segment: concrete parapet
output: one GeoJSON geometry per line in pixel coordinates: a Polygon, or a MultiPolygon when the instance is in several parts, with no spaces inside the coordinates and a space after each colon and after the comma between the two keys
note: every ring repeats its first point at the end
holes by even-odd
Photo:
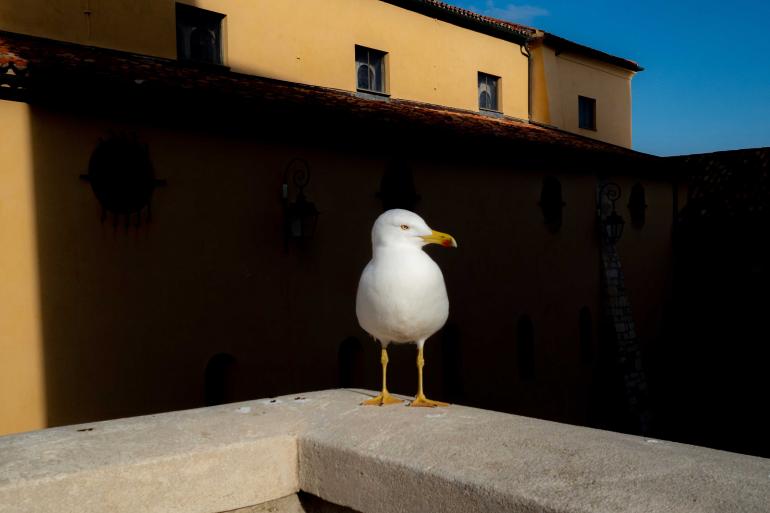
{"type": "Polygon", "coordinates": [[[66,427],[0,437],[0,512],[205,512],[214,513],[242,508],[288,497],[301,490],[361,512],[469,512],[473,511],[580,512],[767,512],[770,504],[770,460],[669,442],[578,427],[454,405],[439,409],[358,406],[368,391],[332,390],[208,408],[66,427]]]}

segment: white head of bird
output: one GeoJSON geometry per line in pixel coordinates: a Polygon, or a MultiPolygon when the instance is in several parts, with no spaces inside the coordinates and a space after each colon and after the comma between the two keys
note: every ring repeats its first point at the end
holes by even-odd
{"type": "Polygon", "coordinates": [[[360,326],[382,344],[381,361],[383,372],[383,390],[378,396],[363,403],[374,405],[392,404],[402,402],[389,394],[386,386],[387,348],[390,343],[416,343],[418,350],[418,393],[411,406],[442,406],[447,404],[429,400],[425,397],[422,386],[423,348],[425,341],[442,327],[448,318],[449,303],[442,272],[438,266],[422,249],[426,244],[437,244],[447,247],[458,247],[455,239],[450,235],[432,230],[420,216],[407,210],[393,209],[381,214],[375,222],[372,231],[373,256],[361,275],[356,300],[356,313],[360,326]]]}
{"type": "Polygon", "coordinates": [[[458,247],[455,239],[450,235],[432,230],[422,218],[413,212],[402,209],[393,209],[385,212],[378,217],[373,226],[372,233],[372,243],[374,252],[379,247],[409,247],[420,248],[429,244],[439,244],[445,247],[458,247]]]}

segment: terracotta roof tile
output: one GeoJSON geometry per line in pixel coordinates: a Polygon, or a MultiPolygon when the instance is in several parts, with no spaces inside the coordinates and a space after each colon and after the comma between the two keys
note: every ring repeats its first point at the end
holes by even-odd
{"type": "Polygon", "coordinates": [[[4,70],[13,67],[19,70],[24,70],[27,66],[27,61],[16,54],[12,50],[7,44],[0,43],[0,69],[4,70]]]}
{"type": "Polygon", "coordinates": [[[477,13],[473,11],[455,6],[438,0],[420,0],[426,3],[431,4],[439,8],[462,15],[471,19],[514,30],[529,36],[533,36],[537,31],[536,29],[528,26],[501,19],[495,18],[477,13]]]}
{"type": "Polygon", "coordinates": [[[542,32],[542,39],[543,43],[559,51],[570,51],[591,57],[600,61],[608,63],[635,72],[639,72],[645,70],[639,64],[631,60],[615,56],[599,50],[574,42],[546,32],[542,32]]]}

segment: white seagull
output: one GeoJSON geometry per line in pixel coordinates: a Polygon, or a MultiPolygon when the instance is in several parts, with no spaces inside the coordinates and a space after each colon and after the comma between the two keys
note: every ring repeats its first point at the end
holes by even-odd
{"type": "Polygon", "coordinates": [[[449,303],[442,273],[439,267],[422,249],[427,244],[435,243],[447,247],[458,247],[455,239],[450,235],[432,230],[419,215],[407,210],[393,209],[382,213],[375,222],[372,231],[373,257],[363,271],[359,283],[356,301],[356,313],[360,326],[382,344],[381,359],[383,378],[382,392],[374,398],[361,403],[367,405],[381,405],[401,403],[402,401],[390,395],[386,387],[387,348],[390,343],[402,343],[413,342],[417,344],[418,392],[411,406],[436,407],[448,404],[427,399],[423,391],[423,348],[425,341],[445,324],[448,316],[449,303]]]}

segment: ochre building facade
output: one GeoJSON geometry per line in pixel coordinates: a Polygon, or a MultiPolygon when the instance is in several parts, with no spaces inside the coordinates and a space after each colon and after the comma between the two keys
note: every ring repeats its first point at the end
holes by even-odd
{"type": "MultiPolygon", "coordinates": [[[[378,351],[356,324],[353,303],[358,276],[370,255],[370,225],[384,207],[386,177],[395,173],[408,201],[433,227],[453,234],[461,245],[457,251],[432,252],[444,270],[453,307],[448,327],[427,344],[426,387],[435,397],[564,421],[586,423],[591,414],[602,307],[596,220],[597,185],[614,179],[625,191],[617,209],[626,215],[629,191],[638,183],[646,192],[646,224],[627,230],[619,245],[641,344],[655,344],[669,281],[670,230],[676,197],[668,178],[650,173],[653,157],[630,151],[630,62],[552,40],[536,30],[453,11],[436,2],[324,0],[242,2],[217,0],[184,3],[218,15],[222,65],[177,60],[177,4],[167,1],[10,0],[0,4],[0,57],[5,88],[0,88],[0,150],[4,157],[0,183],[0,264],[4,285],[0,290],[0,433],[203,405],[212,392],[227,401],[343,385],[378,386],[378,351]],[[139,216],[107,216],[84,176],[100,141],[125,138],[146,149],[156,177],[165,181],[139,216]],[[321,210],[312,239],[298,241],[286,234],[286,201],[296,200],[298,190],[287,171],[298,159],[309,167],[312,179],[303,192],[321,210]],[[359,91],[356,46],[385,53],[383,91],[359,91]],[[499,79],[494,109],[479,109],[479,73],[499,79]],[[580,129],[577,95],[595,99],[595,129],[580,129]],[[543,217],[548,205],[558,205],[558,223],[543,217]],[[521,350],[524,337],[532,338],[535,351],[521,350]]],[[[392,354],[392,391],[412,394],[416,378],[413,353],[406,347],[392,354]]]]}

